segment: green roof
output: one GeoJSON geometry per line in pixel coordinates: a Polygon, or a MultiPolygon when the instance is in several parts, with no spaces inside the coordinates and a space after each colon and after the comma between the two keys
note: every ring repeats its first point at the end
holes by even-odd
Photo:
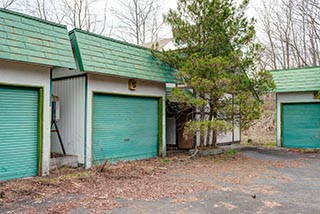
{"type": "Polygon", "coordinates": [[[150,50],[139,46],[101,36],[77,29],[72,30],[70,33],[70,38],[73,42],[80,70],[88,72],[96,72],[111,75],[123,76],[125,77],[149,80],[160,82],[176,82],[175,69],[168,66],[157,58],[153,56],[150,50]]]}
{"type": "Polygon", "coordinates": [[[274,80],[276,85],[276,92],[292,92],[315,91],[319,91],[320,89],[320,67],[306,67],[304,68],[289,69],[283,70],[277,70],[271,71],[274,80]]]}
{"type": "Polygon", "coordinates": [[[76,68],[75,62],[74,60],[66,26],[42,20],[37,18],[11,11],[4,9],[0,9],[0,59],[13,60],[59,67],[76,68]]]}

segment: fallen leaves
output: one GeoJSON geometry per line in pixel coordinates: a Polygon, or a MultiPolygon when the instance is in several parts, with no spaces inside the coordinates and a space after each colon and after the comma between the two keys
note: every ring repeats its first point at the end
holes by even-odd
{"type": "Polygon", "coordinates": [[[105,172],[100,172],[99,167],[94,167],[90,170],[76,169],[65,169],[53,171],[50,176],[26,179],[8,181],[3,183],[3,187],[5,194],[4,202],[7,207],[18,201],[26,200],[35,202],[40,200],[44,203],[60,196],[71,195],[78,196],[75,198],[71,197],[60,202],[50,203],[42,213],[68,213],[69,210],[75,207],[80,206],[87,208],[100,208],[106,210],[116,208],[122,206],[117,202],[117,198],[127,199],[128,201],[136,199],[146,201],[169,197],[174,197],[179,194],[184,194],[196,191],[218,189],[213,185],[208,185],[196,180],[176,178],[166,174],[171,170],[167,167],[173,168],[170,164],[162,162],[160,157],[146,160],[129,162],[124,163],[122,162],[116,165],[110,165],[104,168],[105,172]]]}
{"type": "MultiPolygon", "coordinates": [[[[27,201],[29,205],[24,206],[23,210],[32,213],[68,213],[71,209],[79,207],[96,210],[109,210],[123,206],[118,199],[123,199],[130,203],[135,200],[149,201],[164,198],[172,198],[171,203],[184,204],[198,201],[197,197],[182,197],[187,194],[198,191],[219,190],[226,192],[239,191],[248,194],[248,197],[261,194],[266,195],[276,194],[278,190],[271,186],[261,185],[254,183],[260,179],[271,179],[283,182],[290,182],[290,178],[284,177],[273,168],[296,167],[304,167],[303,160],[281,161],[264,161],[251,158],[238,154],[229,154],[227,159],[223,155],[212,157],[197,157],[191,160],[188,156],[177,156],[164,159],[160,158],[128,162],[120,162],[115,165],[106,165],[101,173],[101,167],[94,167],[90,170],[78,169],[63,169],[52,171],[50,176],[25,179],[19,179],[0,183],[0,206],[13,207],[19,202],[27,201]],[[221,183],[225,186],[216,186],[221,183]]],[[[224,202],[220,202],[215,205],[232,211],[237,206],[224,202]]],[[[265,208],[279,206],[276,202],[264,201],[265,208]]]]}
{"type": "Polygon", "coordinates": [[[301,158],[299,159],[293,160],[279,161],[275,161],[271,162],[269,161],[272,166],[278,168],[301,168],[306,166],[304,165],[306,165],[304,161],[306,159],[301,158]]]}

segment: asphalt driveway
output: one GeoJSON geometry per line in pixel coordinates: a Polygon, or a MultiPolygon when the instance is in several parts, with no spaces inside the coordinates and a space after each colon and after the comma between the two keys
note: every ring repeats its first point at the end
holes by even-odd
{"type": "Polygon", "coordinates": [[[151,202],[139,201],[135,201],[132,206],[122,208],[113,210],[105,213],[153,213],[157,213],[161,214],[166,213],[191,213],[195,214],[214,213],[237,213],[242,214],[246,213],[269,214],[313,214],[320,213],[320,154],[315,153],[301,154],[287,151],[283,149],[271,149],[246,147],[238,148],[242,155],[258,160],[267,161],[292,161],[299,160],[301,165],[297,167],[270,167],[271,171],[267,171],[271,174],[261,179],[257,179],[247,186],[266,187],[272,191],[268,192],[259,191],[255,193],[251,191],[246,191],[245,186],[238,190],[233,187],[237,184],[223,183],[218,183],[223,187],[219,190],[202,192],[204,191],[179,196],[176,200],[168,199],[164,199],[151,202]],[[278,177],[286,178],[286,181],[279,181],[278,177]]]}
{"type": "MultiPolygon", "coordinates": [[[[70,193],[63,193],[38,200],[35,198],[1,204],[0,213],[72,213],[76,214],[97,213],[153,213],[177,213],[181,214],[188,213],[240,213],[255,213],[259,214],[280,213],[320,213],[320,153],[309,153],[305,154],[290,152],[284,149],[272,149],[237,146],[225,155],[218,157],[197,158],[193,160],[172,159],[170,164],[166,167],[167,171],[163,179],[175,179],[176,184],[170,180],[171,185],[165,187],[176,189],[184,188],[188,191],[181,192],[177,191],[176,194],[168,194],[164,192],[153,198],[134,197],[135,192],[131,197],[113,197],[119,206],[111,208],[103,205],[85,206],[83,202],[89,195],[80,192],[70,193]],[[71,198],[74,205],[69,207],[70,203],[63,205],[65,200],[70,202],[71,198]],[[195,188],[195,182],[201,183],[201,188],[195,188]],[[83,203],[75,203],[81,199],[83,203]],[[181,188],[180,183],[185,183],[181,188]]],[[[150,191],[155,193],[164,187],[160,186],[156,189],[150,187],[150,191]]],[[[143,191],[148,193],[148,186],[143,191]]]]}

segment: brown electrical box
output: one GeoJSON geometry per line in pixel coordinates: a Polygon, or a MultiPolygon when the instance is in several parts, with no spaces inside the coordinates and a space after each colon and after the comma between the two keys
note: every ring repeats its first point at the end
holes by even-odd
{"type": "Polygon", "coordinates": [[[136,90],[137,88],[137,82],[134,80],[129,80],[128,85],[129,90],[136,90]]]}

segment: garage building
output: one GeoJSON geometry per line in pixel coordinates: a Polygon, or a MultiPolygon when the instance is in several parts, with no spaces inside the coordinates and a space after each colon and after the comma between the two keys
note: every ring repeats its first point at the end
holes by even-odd
{"type": "Polygon", "coordinates": [[[271,71],[276,85],[277,120],[277,145],[279,146],[291,148],[320,148],[320,109],[319,94],[318,94],[320,87],[320,67],[306,67],[308,68],[303,68],[271,71]]]}
{"type": "MultiPolygon", "coordinates": [[[[53,85],[53,93],[60,98],[61,106],[61,120],[58,124],[61,128],[61,134],[68,154],[77,155],[79,163],[89,167],[93,164],[99,164],[107,158],[109,162],[116,162],[120,160],[131,160],[147,158],[165,154],[165,82],[175,82],[175,70],[168,66],[152,55],[149,49],[76,29],[70,32],[70,37],[78,66],[77,71],[70,71],[62,69],[54,74],[53,85]]],[[[59,152],[59,145],[53,138],[53,151],[59,152]]]]}
{"type": "Polygon", "coordinates": [[[47,174],[49,170],[50,152],[50,132],[51,110],[50,100],[51,94],[51,74],[56,67],[71,68],[75,68],[75,63],[73,57],[66,26],[53,23],[0,8],[0,180],[3,180],[47,174]]]}

